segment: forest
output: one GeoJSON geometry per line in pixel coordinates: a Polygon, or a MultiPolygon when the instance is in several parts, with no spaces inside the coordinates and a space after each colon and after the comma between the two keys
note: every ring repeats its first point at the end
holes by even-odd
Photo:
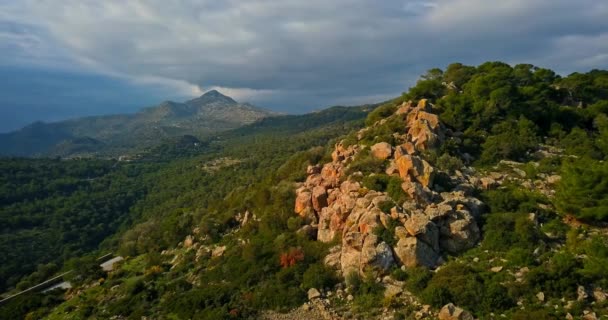
{"type": "MultiPolygon", "coordinates": [[[[119,314],[129,318],[222,319],[255,317],[262,309],[286,311],[304,304],[308,288],[331,288],[342,280],[322,263],[331,245],[311,240],[297,232],[303,221],[293,213],[294,183],[305,180],[307,165],[327,162],[336,142],[357,143],[356,131],[390,116],[406,100],[428,99],[437,109],[441,120],[450,130],[461,133],[459,141],[451,141],[424,155],[436,166],[453,173],[466,165],[482,171],[500,167],[503,160],[520,162],[527,177],[561,175],[554,197],[550,198],[514,185],[479,192],[488,210],[479,220],[483,236],[480,245],[457,257],[452,257],[436,272],[425,268],[395,269],[390,275],[405,282],[406,288],[427,305],[438,308],[451,301],[481,318],[499,312],[512,319],[558,319],[586,308],[607,311],[607,304],[578,301],[568,311],[537,302],[536,292],[543,291],[547,301],[576,300],[578,286],[584,282],[608,289],[608,247],[606,237],[591,231],[608,224],[608,71],[594,70],[563,77],[550,70],[526,64],[513,66],[500,62],[488,62],[475,67],[454,63],[444,69],[431,69],[402,96],[381,104],[353,108],[337,107],[306,115],[274,117],[200,141],[202,147],[169,143],[149,150],[132,163],[110,160],[4,159],[0,162],[1,290],[19,290],[103,252],[115,252],[127,258],[119,270],[109,274],[83,267],[78,269],[81,283],[95,282],[77,297],[63,302],[63,295],[35,293],[2,306],[0,312],[15,317],[62,319],[105,318],[119,314]],[[201,259],[195,250],[188,250],[183,241],[195,231],[204,236],[203,246],[226,248],[221,256],[201,259]],[[503,273],[488,272],[493,261],[507,260],[506,268],[527,268],[528,272],[519,282],[508,282],[503,273]],[[564,156],[539,161],[538,165],[531,164],[541,145],[562,150],[564,156]],[[258,220],[241,227],[237,215],[252,211],[258,220]],[[590,226],[576,228],[562,222],[569,215],[590,226]],[[174,263],[163,256],[168,250],[181,260],[174,263]],[[533,309],[519,310],[519,301],[525,301],[533,309]],[[538,218],[538,224],[529,219],[530,212],[538,218]]],[[[365,311],[393,307],[403,319],[413,316],[411,310],[383,297],[383,290],[370,276],[350,280],[356,309],[365,311]]],[[[351,170],[378,174],[361,182],[370,190],[387,191],[395,200],[405,196],[395,181],[377,170],[378,162],[363,156],[351,165],[351,170]]],[[[398,123],[386,122],[358,143],[390,141],[398,123]]],[[[379,236],[390,240],[395,235],[379,230],[379,236]]]]}

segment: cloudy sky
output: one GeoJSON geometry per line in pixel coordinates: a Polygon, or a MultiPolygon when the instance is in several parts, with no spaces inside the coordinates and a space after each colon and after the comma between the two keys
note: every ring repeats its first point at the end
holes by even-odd
{"type": "Polygon", "coordinates": [[[130,112],[168,99],[180,101],[197,96],[210,89],[216,89],[237,99],[284,112],[301,113],[337,104],[348,105],[379,101],[400,94],[414,83],[419,74],[432,67],[443,67],[452,62],[475,64],[490,60],[499,60],[511,63],[528,63],[551,68],[562,74],[608,67],[608,1],[602,0],[422,0],[381,1],[373,0],[197,0],[170,1],[162,0],[0,0],[0,131],[11,130],[36,120],[52,121],[83,115],[130,112]]]}

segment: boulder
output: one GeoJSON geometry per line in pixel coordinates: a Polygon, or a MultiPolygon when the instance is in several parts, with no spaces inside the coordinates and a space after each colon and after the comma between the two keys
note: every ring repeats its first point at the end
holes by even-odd
{"type": "Polygon", "coordinates": [[[388,166],[385,172],[387,175],[399,175],[399,171],[397,166],[394,161],[391,161],[388,166]]]}
{"type": "Polygon", "coordinates": [[[309,301],[310,300],[316,299],[321,297],[321,295],[319,291],[315,288],[310,288],[307,293],[309,301]]]}
{"type": "Polygon", "coordinates": [[[480,230],[473,216],[467,210],[458,210],[445,218],[440,224],[440,247],[450,253],[458,253],[473,247],[476,244],[480,237],[480,230]]]}
{"type": "Polygon", "coordinates": [[[315,174],[319,174],[321,171],[321,166],[317,165],[309,165],[307,168],[307,174],[310,175],[315,174]]]}
{"type": "MultiPolygon", "coordinates": [[[[391,248],[388,244],[384,242],[380,242],[374,249],[374,254],[373,258],[367,263],[367,265],[379,270],[384,273],[390,270],[395,264],[393,253],[391,248]]],[[[366,264],[363,264],[362,263],[361,270],[363,271],[365,270],[366,264]]],[[[361,260],[366,261],[364,255],[361,260]]]]}
{"type": "Polygon", "coordinates": [[[431,247],[435,252],[439,252],[439,231],[437,227],[426,215],[422,214],[413,214],[405,223],[405,227],[409,235],[417,237],[431,247]]]}
{"type": "Polygon", "coordinates": [[[413,102],[411,101],[406,101],[408,102],[403,102],[403,104],[399,107],[395,113],[396,114],[398,115],[405,114],[409,113],[411,110],[415,108],[415,106],[413,102]]]}
{"type": "Polygon", "coordinates": [[[212,250],[212,257],[222,257],[226,250],[226,246],[218,246],[212,250]]]}
{"type": "Polygon", "coordinates": [[[435,266],[439,256],[433,249],[433,248],[421,240],[415,237],[407,237],[398,241],[394,249],[397,260],[403,265],[407,267],[424,266],[431,268],[435,266]]]}
{"type": "Polygon", "coordinates": [[[380,142],[375,144],[371,147],[371,154],[376,158],[382,160],[384,160],[392,156],[392,146],[388,143],[384,142],[380,142]]]}
{"type": "Polygon", "coordinates": [[[328,195],[327,194],[326,189],[322,186],[317,186],[313,188],[312,193],[312,205],[315,211],[319,212],[325,207],[328,205],[327,200],[328,195]]]}
{"type": "Polygon", "coordinates": [[[329,249],[329,253],[328,254],[324,259],[324,261],[325,265],[331,268],[336,270],[340,270],[341,247],[340,244],[329,249]]]}
{"type": "Polygon", "coordinates": [[[399,171],[400,176],[403,180],[412,181],[416,181],[420,183],[423,187],[427,187],[432,186],[434,175],[434,169],[429,163],[417,156],[405,155],[395,161],[399,171]]]}
{"type": "Polygon", "coordinates": [[[470,313],[459,307],[458,307],[451,303],[443,306],[438,315],[438,320],[473,320],[474,318],[470,313]]]}
{"type": "Polygon", "coordinates": [[[448,204],[444,203],[440,203],[438,204],[431,204],[426,207],[424,211],[425,215],[431,220],[433,221],[444,217],[448,215],[453,212],[453,207],[448,204]]]}
{"type": "Polygon", "coordinates": [[[364,236],[359,232],[347,232],[343,237],[341,254],[340,259],[340,263],[343,276],[347,276],[352,273],[359,273],[361,251],[363,247],[364,236]]]}
{"type": "Polygon", "coordinates": [[[312,207],[312,194],[310,191],[304,190],[297,194],[295,203],[295,207],[294,211],[298,214],[302,215],[306,208],[308,208],[312,207]]]}

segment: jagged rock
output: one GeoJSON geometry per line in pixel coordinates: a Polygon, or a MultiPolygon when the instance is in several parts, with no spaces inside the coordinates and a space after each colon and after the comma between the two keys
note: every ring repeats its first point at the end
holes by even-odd
{"type": "Polygon", "coordinates": [[[423,187],[427,187],[432,186],[434,175],[434,169],[429,163],[417,156],[405,155],[395,161],[399,171],[400,176],[403,180],[412,181],[416,181],[420,183],[423,187]]]}
{"type": "Polygon", "coordinates": [[[320,212],[322,208],[326,207],[328,205],[327,200],[327,193],[325,187],[321,186],[317,186],[313,188],[312,193],[312,204],[315,211],[320,212]]]}
{"type": "Polygon", "coordinates": [[[411,101],[406,101],[408,102],[403,102],[403,104],[399,107],[395,113],[396,114],[398,115],[405,114],[409,113],[411,110],[415,108],[415,106],[413,102],[411,101]]]}
{"type": "Polygon", "coordinates": [[[212,250],[212,257],[218,257],[223,256],[226,250],[226,246],[218,246],[212,250]]]}
{"type": "Polygon", "coordinates": [[[410,236],[415,236],[417,237],[431,247],[434,251],[439,252],[439,232],[437,227],[426,215],[422,214],[413,214],[404,224],[407,231],[410,236]]]}
{"type": "Polygon", "coordinates": [[[480,216],[484,209],[485,204],[478,199],[473,197],[466,196],[465,192],[461,191],[455,191],[450,193],[446,192],[440,194],[443,199],[442,204],[446,204],[458,209],[459,207],[461,210],[463,205],[475,218],[480,217],[480,216]]]}
{"type": "Polygon", "coordinates": [[[359,182],[347,180],[340,185],[340,189],[343,193],[356,192],[360,189],[360,185],[359,182]]]}
{"type": "Polygon", "coordinates": [[[307,173],[308,175],[319,174],[321,171],[321,166],[317,165],[309,165],[307,168],[307,173]]]}
{"type": "Polygon", "coordinates": [[[393,279],[389,276],[385,276],[382,280],[382,283],[385,288],[384,295],[386,297],[393,297],[398,295],[402,293],[403,292],[404,282],[395,280],[393,279]]]}
{"type": "Polygon", "coordinates": [[[398,241],[394,249],[397,260],[403,265],[408,267],[423,266],[429,267],[431,268],[435,266],[439,256],[433,249],[433,248],[421,240],[415,237],[407,237],[398,241]]]}
{"type": "Polygon", "coordinates": [[[543,292],[538,292],[536,295],[537,299],[542,302],[544,302],[545,298],[545,296],[543,292]]]}
{"type": "Polygon", "coordinates": [[[432,198],[432,192],[428,188],[424,188],[420,183],[407,181],[401,184],[401,186],[405,193],[412,199],[419,203],[430,203],[432,198]]]}
{"type": "Polygon", "coordinates": [[[310,288],[307,293],[309,301],[310,300],[316,299],[321,297],[321,295],[319,291],[315,288],[310,288]]]}
{"type": "Polygon", "coordinates": [[[379,159],[384,160],[392,156],[392,146],[388,143],[384,142],[380,142],[375,144],[371,147],[371,153],[375,158],[379,159]]]}
{"type": "Polygon", "coordinates": [[[470,313],[459,307],[458,307],[451,303],[443,306],[438,315],[438,320],[473,320],[474,318],[470,313]]]}
{"type": "Polygon", "coordinates": [[[451,253],[458,253],[464,250],[471,248],[476,244],[480,237],[480,233],[479,228],[473,216],[467,210],[457,210],[446,217],[440,225],[440,247],[451,253]]]}
{"type": "Polygon", "coordinates": [[[394,161],[391,161],[387,167],[387,168],[385,171],[386,174],[389,175],[399,175],[399,171],[397,166],[394,161]]]}
{"type": "Polygon", "coordinates": [[[426,207],[424,212],[427,217],[431,220],[435,220],[446,216],[453,212],[453,207],[448,204],[444,203],[439,203],[441,204],[430,204],[430,205],[426,207]]]}
{"type": "Polygon", "coordinates": [[[379,267],[383,271],[389,271],[391,267],[395,264],[395,261],[391,247],[385,242],[382,242],[376,246],[375,251],[375,257],[372,264],[379,267]]]}
{"type": "Polygon", "coordinates": [[[294,211],[299,214],[302,215],[306,208],[310,208],[312,205],[312,194],[310,191],[304,190],[298,193],[297,194],[297,195],[295,203],[295,207],[294,211]]]}
{"type": "Polygon", "coordinates": [[[324,259],[324,261],[325,265],[331,268],[336,270],[340,270],[341,247],[340,244],[329,249],[329,253],[328,254],[324,259]]]}
{"type": "Polygon", "coordinates": [[[341,164],[331,162],[333,163],[328,163],[324,165],[321,171],[321,176],[323,180],[324,186],[331,187],[335,187],[339,186],[340,180],[342,173],[343,168],[341,164]]]}
{"type": "Polygon", "coordinates": [[[364,235],[359,232],[349,232],[343,236],[342,248],[341,252],[340,261],[342,273],[345,277],[352,273],[359,273],[359,264],[360,260],[361,250],[363,246],[364,235]]]}

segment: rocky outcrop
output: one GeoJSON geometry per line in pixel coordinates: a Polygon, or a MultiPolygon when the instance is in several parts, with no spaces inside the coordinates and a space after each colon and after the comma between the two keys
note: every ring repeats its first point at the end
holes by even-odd
{"type": "MultiPolygon", "coordinates": [[[[479,239],[479,230],[476,220],[483,209],[483,203],[470,195],[475,187],[492,187],[491,181],[477,181],[478,186],[470,183],[471,175],[466,170],[451,178],[454,189],[447,191],[435,186],[434,179],[440,171],[423,158],[424,151],[437,147],[446,137],[445,130],[433,110],[433,106],[424,99],[417,104],[410,102],[404,103],[392,117],[403,121],[403,129],[393,134],[395,145],[385,142],[376,143],[370,147],[369,156],[386,161],[383,170],[386,174],[401,178],[403,190],[410,200],[398,204],[384,192],[364,188],[360,182],[364,174],[360,172],[346,175],[350,163],[367,147],[359,145],[346,146],[343,142],[336,144],[329,163],[307,167],[307,180],[296,187],[295,212],[302,216],[316,231],[318,241],[329,242],[341,236],[341,244],[333,248],[325,260],[326,264],[338,270],[344,275],[355,273],[363,274],[368,269],[380,274],[385,273],[396,265],[436,267],[443,254],[460,252],[474,246],[479,239]],[[394,233],[395,239],[380,238],[394,233]],[[392,232],[374,232],[385,228],[392,232]]],[[[364,128],[357,135],[360,141],[372,130],[364,128]]],[[[384,125],[388,120],[377,121],[374,126],[384,125]]]]}

